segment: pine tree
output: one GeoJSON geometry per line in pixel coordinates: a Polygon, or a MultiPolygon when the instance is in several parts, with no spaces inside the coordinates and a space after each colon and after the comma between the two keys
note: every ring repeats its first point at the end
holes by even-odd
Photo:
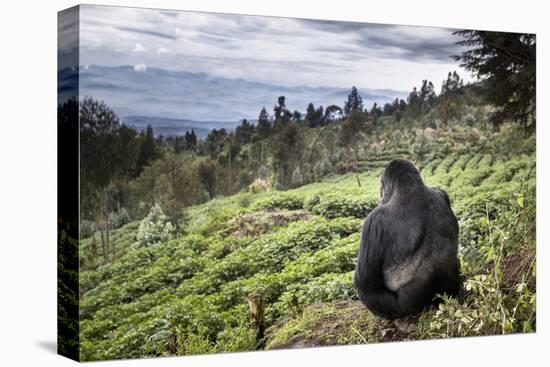
{"type": "Polygon", "coordinates": [[[307,122],[309,127],[314,127],[313,124],[315,116],[315,108],[313,104],[314,103],[309,103],[306,110],[306,114],[305,119],[307,122]]]}
{"type": "Polygon", "coordinates": [[[197,144],[197,137],[194,131],[194,129],[191,130],[190,139],[190,143],[191,149],[195,149],[197,144]]]}
{"type": "Polygon", "coordinates": [[[499,108],[493,117],[493,124],[498,125],[506,121],[519,122],[527,131],[536,128],[536,34],[530,34],[463,30],[454,32],[464,39],[458,43],[469,49],[452,57],[469,71],[474,72],[479,79],[483,80],[487,100],[499,108]]]}

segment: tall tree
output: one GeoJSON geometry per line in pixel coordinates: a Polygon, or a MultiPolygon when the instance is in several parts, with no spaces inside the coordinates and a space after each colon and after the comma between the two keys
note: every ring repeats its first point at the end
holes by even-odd
{"type": "Polygon", "coordinates": [[[385,103],[383,107],[383,114],[388,116],[393,114],[394,110],[393,104],[389,103],[385,103]]]}
{"type": "Polygon", "coordinates": [[[373,107],[371,109],[370,114],[374,116],[375,117],[379,117],[382,113],[382,111],[378,106],[376,102],[374,102],[373,107]]]}
{"type": "Polygon", "coordinates": [[[121,172],[127,178],[133,175],[137,167],[137,163],[140,149],[140,141],[138,138],[138,132],[134,129],[125,124],[121,124],[117,132],[120,145],[119,156],[121,172]]]}
{"type": "Polygon", "coordinates": [[[314,126],[313,122],[315,117],[315,108],[313,104],[314,103],[309,103],[306,110],[306,114],[305,119],[307,122],[309,127],[314,127],[313,124],[314,126]]]}
{"type": "Polygon", "coordinates": [[[359,94],[357,88],[353,86],[349,95],[348,96],[347,100],[344,105],[344,116],[348,118],[352,117],[353,114],[360,114],[363,110],[363,103],[362,98],[359,94]]]}
{"type": "Polygon", "coordinates": [[[210,199],[214,198],[215,194],[216,178],[216,162],[208,158],[208,159],[201,161],[198,166],[198,175],[200,181],[207,191],[210,199]]]}
{"type": "Polygon", "coordinates": [[[265,139],[266,138],[270,135],[271,131],[271,124],[269,118],[269,116],[265,108],[266,107],[263,107],[259,115],[256,131],[257,131],[261,139],[265,139]]]}
{"type": "Polygon", "coordinates": [[[297,162],[301,162],[303,155],[304,143],[302,133],[302,128],[299,124],[293,123],[288,123],[287,125],[283,126],[275,136],[274,138],[273,151],[273,163],[277,171],[278,183],[287,188],[291,179],[291,169],[297,162]]]}
{"type": "MultiPolygon", "coordinates": [[[[181,152],[186,149],[186,146],[185,141],[187,140],[186,137],[178,136],[177,135],[174,139],[174,152],[177,154],[181,152]]],[[[186,131],[186,135],[188,134],[186,131]]]]}
{"type": "Polygon", "coordinates": [[[122,131],[118,116],[105,104],[90,98],[85,98],[80,103],[79,109],[80,129],[80,206],[82,215],[89,218],[94,218],[101,232],[104,260],[105,264],[109,261],[108,252],[108,237],[109,223],[108,212],[104,208],[108,205],[105,193],[106,187],[122,174],[126,174],[135,166],[137,154],[137,148],[135,140],[135,133],[130,132],[128,127],[124,127],[122,131]]]}
{"type": "Polygon", "coordinates": [[[157,158],[157,154],[154,137],[153,129],[151,125],[148,125],[144,134],[143,133],[144,140],[141,146],[140,152],[138,160],[138,165],[140,169],[144,166],[148,164],[155,158],[157,158]]]}
{"type": "Polygon", "coordinates": [[[463,81],[460,77],[456,71],[448,73],[447,79],[443,81],[442,87],[441,94],[444,98],[444,104],[443,109],[444,113],[443,118],[443,126],[447,126],[448,122],[449,111],[452,103],[455,98],[463,92],[463,81]]]}
{"type": "Polygon", "coordinates": [[[353,163],[354,171],[356,175],[357,182],[359,187],[361,187],[361,184],[358,172],[359,151],[359,147],[361,127],[359,121],[356,119],[352,118],[343,122],[339,134],[339,140],[342,145],[348,152],[347,157],[349,158],[353,158],[353,163]]]}
{"type": "Polygon", "coordinates": [[[339,106],[335,105],[329,105],[325,110],[324,116],[323,120],[327,122],[331,122],[342,118],[343,116],[343,112],[341,108],[339,106]]]}
{"type": "Polygon", "coordinates": [[[173,224],[178,228],[183,217],[183,207],[195,204],[201,201],[202,195],[201,185],[199,183],[199,177],[193,156],[188,154],[182,154],[178,155],[171,153],[167,153],[162,157],[155,160],[149,165],[145,167],[140,176],[131,182],[131,187],[133,196],[145,204],[141,210],[149,208],[156,204],[160,205],[165,213],[169,216],[173,224]]]}
{"type": "Polygon", "coordinates": [[[434,86],[432,82],[427,80],[423,80],[422,85],[420,91],[419,98],[423,106],[424,107],[429,108],[432,106],[436,96],[435,90],[434,86]]]}
{"type": "Polygon", "coordinates": [[[322,105],[320,105],[315,111],[313,119],[314,120],[314,124],[315,126],[319,126],[324,124],[324,109],[322,105]]]}
{"type": "Polygon", "coordinates": [[[459,55],[453,55],[454,59],[461,62],[461,66],[475,73],[480,80],[484,81],[487,99],[500,109],[493,115],[493,124],[498,125],[506,121],[518,122],[527,130],[535,129],[536,122],[535,114],[536,108],[536,34],[530,34],[464,30],[453,33],[460,36],[464,39],[458,43],[468,49],[459,55]]]}
{"type": "Polygon", "coordinates": [[[286,108],[285,100],[285,96],[281,96],[279,97],[278,98],[278,104],[274,106],[275,124],[275,128],[281,129],[279,128],[286,126],[289,121],[290,121],[292,117],[292,113],[286,108]]]}
{"type": "Polygon", "coordinates": [[[211,158],[216,158],[224,149],[228,141],[228,135],[226,130],[224,128],[220,129],[214,129],[209,132],[206,138],[205,143],[206,148],[211,158]]]}
{"type": "Polygon", "coordinates": [[[407,103],[409,107],[409,109],[413,115],[417,115],[420,111],[421,100],[420,100],[416,85],[410,93],[407,99],[407,103]]]}
{"type": "Polygon", "coordinates": [[[197,142],[197,138],[193,128],[190,133],[187,131],[185,135],[185,149],[188,150],[194,150],[196,146],[197,142]]]}
{"type": "Polygon", "coordinates": [[[235,139],[241,144],[249,144],[251,141],[252,135],[254,132],[254,127],[253,125],[249,123],[247,119],[243,119],[240,124],[235,130],[235,139]]]}
{"type": "Polygon", "coordinates": [[[295,110],[293,113],[292,118],[293,121],[300,122],[301,120],[302,115],[299,111],[295,110]]]}

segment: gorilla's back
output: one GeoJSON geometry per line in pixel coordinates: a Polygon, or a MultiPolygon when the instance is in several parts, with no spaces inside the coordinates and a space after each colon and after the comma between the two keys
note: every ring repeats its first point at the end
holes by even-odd
{"type": "Polygon", "coordinates": [[[448,195],[442,190],[425,187],[414,192],[415,198],[400,202],[391,201],[376,210],[388,211],[387,217],[394,219],[392,225],[388,229],[392,239],[389,250],[387,249],[382,269],[384,282],[388,289],[395,291],[415,278],[419,272],[431,272],[442,266],[448,265],[448,259],[456,256],[458,248],[458,223],[450,207],[448,195]]]}

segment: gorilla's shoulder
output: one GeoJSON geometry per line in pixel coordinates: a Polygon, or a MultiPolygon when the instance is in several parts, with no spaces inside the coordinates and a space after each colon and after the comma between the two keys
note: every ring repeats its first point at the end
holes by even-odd
{"type": "Polygon", "coordinates": [[[386,214],[387,216],[388,208],[382,204],[380,204],[374,208],[370,213],[367,217],[378,218],[385,216],[386,214]]]}
{"type": "Polygon", "coordinates": [[[389,214],[388,208],[383,205],[379,205],[374,209],[372,210],[365,221],[365,225],[363,226],[367,227],[370,226],[374,224],[378,226],[381,226],[385,221],[389,214]]]}
{"type": "Polygon", "coordinates": [[[446,203],[449,207],[450,205],[450,200],[448,195],[447,192],[439,188],[430,188],[431,192],[438,197],[443,199],[446,203]]]}

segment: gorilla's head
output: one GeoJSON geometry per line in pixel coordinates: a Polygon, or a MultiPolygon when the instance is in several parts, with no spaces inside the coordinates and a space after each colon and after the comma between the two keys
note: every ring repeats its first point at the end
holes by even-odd
{"type": "Polygon", "coordinates": [[[396,159],[391,161],[385,169],[381,179],[381,189],[380,194],[382,202],[385,203],[398,191],[411,191],[419,187],[423,187],[424,185],[419,172],[412,162],[402,159],[396,159]]]}

